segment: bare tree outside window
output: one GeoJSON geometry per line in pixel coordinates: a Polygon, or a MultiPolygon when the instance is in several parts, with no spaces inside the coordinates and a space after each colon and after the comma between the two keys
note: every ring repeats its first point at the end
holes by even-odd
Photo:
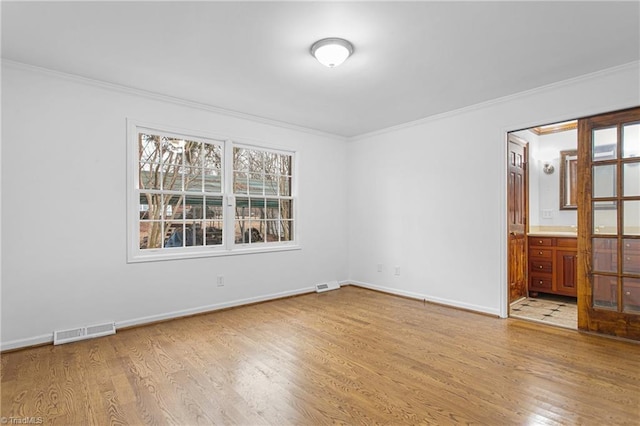
{"type": "Polygon", "coordinates": [[[234,170],[233,175],[233,190],[236,197],[235,228],[235,242],[239,244],[249,244],[288,241],[293,241],[293,219],[292,172],[293,160],[292,155],[249,148],[235,147],[233,153],[234,170]]]}
{"type": "Polygon", "coordinates": [[[223,220],[222,197],[222,148],[219,144],[188,140],[144,133],[138,133],[139,160],[138,169],[140,196],[140,249],[150,249],[222,244],[223,220]]]}
{"type": "Polygon", "coordinates": [[[128,205],[133,206],[128,218],[130,240],[129,259],[139,261],[223,255],[245,250],[295,249],[294,228],[294,152],[237,145],[232,141],[215,139],[205,136],[187,136],[173,130],[161,130],[131,123],[129,136],[130,172],[128,205]]]}

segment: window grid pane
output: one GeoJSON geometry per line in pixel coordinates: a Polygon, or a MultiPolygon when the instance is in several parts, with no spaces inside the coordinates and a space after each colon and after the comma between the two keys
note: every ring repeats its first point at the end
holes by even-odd
{"type": "Polygon", "coordinates": [[[623,273],[627,274],[631,274],[640,275],[640,239],[624,238],[622,246],[622,269],[623,273]]]}
{"type": "Polygon", "coordinates": [[[623,201],[623,235],[640,235],[640,200],[631,200],[627,201],[623,201]]]}
{"type": "Polygon", "coordinates": [[[593,166],[593,187],[592,198],[599,198],[616,197],[616,176],[617,164],[608,164],[606,165],[593,166]]]}
{"type": "Polygon", "coordinates": [[[618,242],[617,238],[593,238],[592,257],[593,272],[606,272],[617,273],[618,246],[618,242]]]}
{"type": "Polygon", "coordinates": [[[640,157],[640,123],[635,123],[631,124],[627,124],[623,126],[623,149],[623,158],[629,158],[640,157]]]}
{"type": "Polygon", "coordinates": [[[161,181],[160,164],[151,163],[143,162],[139,162],[139,185],[140,189],[161,189],[161,181]]]}
{"type": "Polygon", "coordinates": [[[220,169],[204,169],[204,191],[211,193],[222,193],[222,175],[220,169]]]}
{"type": "Polygon", "coordinates": [[[623,196],[626,197],[640,196],[640,162],[634,162],[623,164],[623,196]]]}
{"type": "Polygon", "coordinates": [[[147,163],[158,164],[161,162],[160,157],[160,137],[147,134],[141,132],[138,136],[138,141],[139,161],[142,163],[147,163]]]}
{"type": "Polygon", "coordinates": [[[596,201],[592,203],[593,223],[593,233],[596,234],[617,235],[617,222],[618,218],[617,213],[617,203],[614,201],[596,201]]]}
{"type": "Polygon", "coordinates": [[[617,310],[617,278],[615,277],[598,275],[593,275],[593,306],[599,308],[604,309],[617,310]]]}
{"type": "Polygon", "coordinates": [[[640,278],[625,277],[623,280],[623,311],[633,313],[640,313],[640,278]]]}
{"type": "Polygon", "coordinates": [[[617,146],[617,126],[606,128],[593,130],[592,137],[593,144],[592,148],[592,158],[594,162],[599,161],[616,158],[617,146]]]}

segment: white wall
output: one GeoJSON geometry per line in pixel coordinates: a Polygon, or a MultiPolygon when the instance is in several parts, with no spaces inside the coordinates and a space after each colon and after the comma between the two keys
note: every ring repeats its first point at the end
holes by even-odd
{"type": "Polygon", "coordinates": [[[2,74],[2,349],[50,341],[53,330],[111,321],[126,325],[255,300],[311,290],[316,283],[347,279],[347,218],[344,212],[346,201],[346,143],[342,139],[220,114],[93,84],[13,64],[4,63],[2,74]],[[256,141],[298,151],[299,165],[299,226],[302,250],[283,252],[131,264],[126,263],[126,118],[256,141]],[[216,275],[225,275],[225,287],[216,287],[216,275]]]}
{"type": "Polygon", "coordinates": [[[349,174],[349,266],[351,279],[369,287],[505,316],[506,310],[506,133],[510,131],[640,105],[639,66],[635,63],[629,65],[421,121],[357,138],[349,142],[348,154],[349,174]],[[401,275],[394,275],[395,266],[400,266],[401,275]],[[383,264],[383,272],[377,272],[377,264],[383,264]]]}
{"type": "Polygon", "coordinates": [[[530,142],[529,147],[529,186],[530,190],[529,197],[529,226],[577,226],[577,210],[560,210],[560,181],[561,177],[560,152],[564,150],[577,150],[577,129],[566,131],[538,136],[529,131],[517,132],[520,137],[530,142]],[[553,165],[555,171],[551,174],[547,174],[542,171],[545,163],[553,165]],[[551,218],[543,217],[542,210],[547,210],[551,212],[551,218]]]}

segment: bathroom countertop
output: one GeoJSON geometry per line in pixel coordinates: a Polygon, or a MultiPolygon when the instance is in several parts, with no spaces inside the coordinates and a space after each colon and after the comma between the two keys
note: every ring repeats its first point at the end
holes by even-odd
{"type": "Polygon", "coordinates": [[[531,232],[527,234],[528,236],[533,237],[577,237],[577,232],[565,231],[549,231],[541,232],[543,231],[538,231],[536,232],[531,232]]]}

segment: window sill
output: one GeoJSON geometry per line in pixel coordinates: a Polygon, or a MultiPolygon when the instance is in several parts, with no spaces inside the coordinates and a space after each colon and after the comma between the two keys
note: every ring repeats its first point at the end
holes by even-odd
{"type": "Polygon", "coordinates": [[[148,250],[143,253],[138,253],[128,256],[127,263],[136,263],[188,259],[203,258],[218,257],[242,255],[300,250],[303,248],[297,244],[286,245],[255,247],[241,247],[231,250],[227,250],[219,248],[206,248],[201,250],[185,251],[178,253],[167,253],[167,249],[152,250],[148,250]]]}

